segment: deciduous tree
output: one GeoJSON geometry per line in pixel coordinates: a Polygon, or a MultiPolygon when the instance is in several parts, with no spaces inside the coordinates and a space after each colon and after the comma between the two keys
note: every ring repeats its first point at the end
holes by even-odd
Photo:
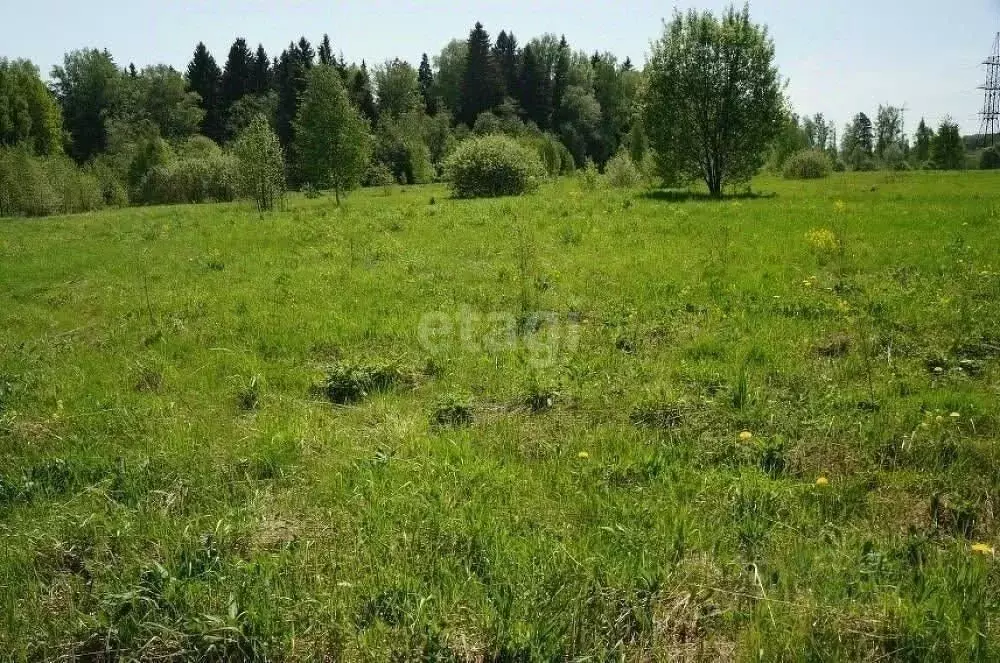
{"type": "Polygon", "coordinates": [[[763,164],[767,148],[780,132],[784,115],[784,102],[779,74],[774,63],[774,46],[765,28],[751,22],[748,7],[738,10],[730,7],[720,20],[708,12],[675,13],[662,38],[653,45],[644,102],[644,124],[656,153],[660,174],[668,181],[703,178],[713,196],[721,196],[725,183],[749,181],[763,164]]]}

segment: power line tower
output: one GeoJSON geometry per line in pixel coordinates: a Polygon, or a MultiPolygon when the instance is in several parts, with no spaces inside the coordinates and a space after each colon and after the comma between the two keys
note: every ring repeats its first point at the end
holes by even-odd
{"type": "Polygon", "coordinates": [[[993,147],[1000,144],[1000,33],[997,33],[993,46],[991,54],[983,63],[986,69],[986,83],[978,88],[984,90],[984,105],[981,113],[982,121],[980,130],[981,138],[984,147],[993,147]]]}

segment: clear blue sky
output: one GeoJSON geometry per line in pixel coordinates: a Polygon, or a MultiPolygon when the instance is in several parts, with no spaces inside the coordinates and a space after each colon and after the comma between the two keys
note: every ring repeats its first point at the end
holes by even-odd
{"type": "MultiPolygon", "coordinates": [[[[325,31],[348,61],[379,62],[396,56],[416,63],[423,51],[433,55],[450,39],[465,36],[475,20],[481,20],[493,36],[502,29],[512,29],[521,42],[545,32],[564,33],[574,48],[608,50],[641,64],[674,4],[645,0],[508,0],[504,2],[445,0],[406,2],[343,0],[143,0],[84,2],[77,0],[0,0],[0,57],[29,58],[46,74],[67,50],[85,47],[107,48],[121,65],[165,63],[184,69],[197,42],[204,41],[222,65],[233,38],[244,35],[254,48],[260,41],[272,56],[303,34],[316,44],[325,31]]],[[[840,126],[859,110],[874,114],[879,103],[907,104],[907,128],[911,133],[921,115],[934,123],[950,114],[968,134],[977,130],[981,96],[976,89],[984,77],[981,66],[1000,27],[1000,0],[959,0],[954,3],[937,0],[756,0],[750,4],[752,17],[770,26],[782,75],[790,80],[789,95],[798,113],[823,112],[840,126]]],[[[724,8],[725,2],[678,2],[677,7],[724,8]]]]}

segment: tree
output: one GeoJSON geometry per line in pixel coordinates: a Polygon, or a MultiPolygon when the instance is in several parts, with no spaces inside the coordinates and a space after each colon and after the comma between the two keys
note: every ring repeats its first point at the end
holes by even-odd
{"type": "Polygon", "coordinates": [[[421,62],[418,69],[418,84],[421,97],[424,105],[424,109],[427,114],[432,116],[436,114],[438,109],[438,102],[436,96],[434,75],[427,54],[422,55],[421,62]]]}
{"type": "Polygon", "coordinates": [[[940,125],[932,145],[932,159],[936,168],[946,170],[957,170],[965,167],[965,145],[958,126],[951,118],[945,118],[940,125]]]}
{"type": "Polygon", "coordinates": [[[71,52],[65,56],[63,65],[54,67],[52,74],[55,92],[63,111],[64,125],[71,138],[71,155],[80,163],[105,150],[107,143],[107,119],[117,103],[119,89],[119,82],[123,75],[114,62],[109,52],[90,49],[71,52]]]}
{"type": "Polygon", "coordinates": [[[926,163],[930,159],[931,153],[931,147],[935,137],[934,130],[928,127],[923,117],[921,120],[916,131],[915,137],[916,143],[914,151],[914,155],[918,164],[926,163]]]}
{"type": "Polygon", "coordinates": [[[558,49],[553,67],[552,76],[552,110],[553,114],[552,125],[556,127],[562,124],[565,119],[563,105],[564,99],[569,85],[570,69],[570,54],[568,44],[563,36],[558,45],[558,49]]]}
{"type": "Polygon", "coordinates": [[[0,58],[0,145],[18,146],[25,145],[36,155],[49,155],[62,153],[62,116],[58,104],[41,79],[38,69],[27,60],[8,60],[0,58]]]}
{"type": "Polygon", "coordinates": [[[878,156],[882,157],[886,149],[891,145],[899,145],[902,141],[902,117],[900,109],[896,107],[879,105],[875,127],[876,141],[875,149],[878,156]]]}
{"type": "Polygon", "coordinates": [[[454,113],[458,111],[461,97],[462,83],[464,79],[468,49],[468,42],[461,40],[453,40],[443,48],[441,52],[434,60],[435,98],[440,99],[444,106],[454,113]]]}
{"type": "Polygon", "coordinates": [[[254,56],[249,49],[246,40],[242,38],[237,38],[232,45],[224,67],[221,79],[221,103],[223,116],[228,115],[229,109],[238,101],[253,90],[252,78],[255,64],[254,56]]]}
{"type": "Polygon", "coordinates": [[[493,55],[489,36],[481,24],[477,22],[467,41],[468,48],[464,74],[462,81],[459,108],[459,120],[471,127],[480,114],[490,110],[503,101],[503,90],[499,69],[493,55]]]}
{"type": "Polygon", "coordinates": [[[379,117],[388,116],[395,119],[404,114],[416,110],[423,105],[418,74],[409,63],[396,59],[387,62],[380,67],[376,67],[374,76],[377,95],[377,105],[379,117]]]}
{"type": "Polygon", "coordinates": [[[271,63],[263,46],[259,43],[253,62],[251,73],[249,92],[253,94],[262,95],[266,94],[272,89],[272,74],[271,63]]]}
{"type": "Polygon", "coordinates": [[[831,125],[826,120],[822,113],[816,113],[812,119],[812,123],[815,128],[815,140],[814,147],[819,150],[826,151],[830,142],[831,125]]]}
{"type": "Polygon", "coordinates": [[[324,34],[323,38],[318,50],[319,63],[323,65],[332,66],[336,65],[335,57],[332,50],[332,46],[328,34],[324,34]]]}
{"type": "Polygon", "coordinates": [[[529,43],[521,54],[521,75],[518,84],[519,95],[518,100],[524,113],[525,119],[536,124],[543,131],[549,127],[549,120],[552,116],[552,89],[549,75],[536,55],[534,47],[529,43]]]}
{"type": "Polygon", "coordinates": [[[740,11],[731,7],[720,20],[708,12],[676,13],[661,39],[653,45],[644,102],[644,124],[657,157],[658,170],[667,182],[702,177],[713,196],[721,196],[725,183],[747,181],[762,167],[767,148],[781,130],[784,114],[784,102],[779,74],[774,64],[774,46],[765,28],[751,22],[747,6],[740,11]]]}
{"type": "Polygon", "coordinates": [[[363,117],[367,119],[371,126],[377,125],[378,119],[378,108],[375,101],[371,82],[365,62],[363,61],[352,77],[349,91],[349,95],[353,103],[361,112],[363,117]]]}
{"type": "Polygon", "coordinates": [[[852,129],[852,133],[856,141],[856,146],[862,150],[867,155],[871,156],[874,151],[874,135],[872,122],[866,114],[862,112],[855,117],[852,129]]]}
{"type": "Polygon", "coordinates": [[[276,115],[276,130],[282,145],[286,147],[292,144],[294,136],[294,121],[298,112],[300,98],[306,89],[308,72],[312,66],[312,52],[308,43],[303,37],[298,44],[290,43],[287,49],[282,52],[274,71],[275,87],[278,94],[278,105],[276,115]]]}
{"type": "Polygon", "coordinates": [[[504,89],[504,94],[513,98],[518,98],[519,67],[518,48],[517,41],[513,34],[501,31],[493,48],[493,56],[499,70],[504,89]]]}
{"type": "Polygon", "coordinates": [[[335,189],[338,206],[341,192],[356,188],[369,161],[371,149],[371,140],[367,123],[350,102],[339,73],[330,66],[319,66],[310,71],[307,88],[302,100],[295,126],[295,152],[304,181],[320,186],[331,186],[335,189]]]}
{"type": "Polygon", "coordinates": [[[176,141],[197,134],[206,113],[200,106],[200,99],[196,93],[187,90],[187,85],[181,74],[168,65],[156,65],[144,68],[135,78],[130,76],[124,86],[132,88],[131,100],[135,105],[130,109],[123,109],[118,112],[119,117],[134,123],[145,119],[156,125],[161,136],[169,140],[176,141]]]}
{"type": "Polygon", "coordinates": [[[224,138],[224,120],[221,115],[220,102],[220,86],[221,72],[214,58],[209,52],[204,44],[200,42],[196,48],[192,59],[187,69],[186,75],[187,89],[199,95],[199,104],[204,114],[200,128],[202,134],[218,142],[224,138]]]}
{"type": "Polygon", "coordinates": [[[234,146],[234,153],[240,164],[239,175],[241,195],[254,199],[259,213],[271,210],[283,200],[285,189],[284,161],[280,143],[267,119],[259,114],[250,123],[244,131],[240,133],[234,146]]]}
{"type": "Polygon", "coordinates": [[[543,63],[537,58],[535,49],[532,44],[527,44],[522,53],[522,63],[519,84],[519,95],[518,100],[527,120],[535,123],[540,129],[544,130],[548,128],[552,112],[551,91],[551,84],[548,73],[544,68],[543,63]]]}

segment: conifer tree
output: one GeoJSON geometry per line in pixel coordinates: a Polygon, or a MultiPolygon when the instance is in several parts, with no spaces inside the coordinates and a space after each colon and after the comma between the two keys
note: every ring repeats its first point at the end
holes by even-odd
{"type": "Polygon", "coordinates": [[[322,65],[332,66],[336,64],[332,49],[332,46],[328,34],[324,34],[323,38],[318,50],[319,63],[322,65]]]}
{"type": "Polygon", "coordinates": [[[237,38],[231,47],[223,71],[221,79],[221,107],[223,116],[228,115],[229,108],[252,90],[252,74],[254,67],[254,58],[244,38],[237,38]]]}
{"type": "Polygon", "coordinates": [[[272,88],[272,73],[271,64],[267,54],[263,46],[259,44],[254,59],[251,75],[251,80],[250,91],[255,94],[265,94],[272,88]]]}
{"type": "Polygon", "coordinates": [[[552,112],[551,99],[551,82],[542,62],[538,58],[533,47],[530,43],[523,50],[520,76],[518,86],[518,100],[527,120],[533,122],[542,130],[547,129],[552,112]]]}
{"type": "Polygon", "coordinates": [[[563,35],[560,41],[553,74],[552,109],[552,126],[558,128],[566,119],[566,113],[564,107],[566,92],[569,85],[570,63],[570,53],[567,41],[563,35]]]}
{"type": "Polygon", "coordinates": [[[501,31],[497,38],[493,51],[494,58],[499,69],[504,88],[505,95],[514,99],[518,99],[519,65],[519,55],[517,41],[513,34],[501,31]]]}
{"type": "Polygon", "coordinates": [[[201,100],[199,105],[205,114],[202,121],[200,130],[202,134],[218,142],[223,139],[224,129],[224,122],[220,112],[220,86],[221,72],[214,58],[203,43],[199,43],[196,48],[192,59],[187,69],[186,78],[188,89],[198,94],[201,100]]]}
{"type": "Polygon", "coordinates": [[[425,112],[431,116],[436,115],[437,111],[437,100],[434,95],[434,75],[427,54],[423,53],[418,72],[418,80],[420,93],[424,103],[425,112]]]}
{"type": "Polygon", "coordinates": [[[466,58],[466,66],[462,82],[459,109],[459,120],[471,127],[481,113],[491,110],[502,102],[503,90],[500,73],[494,58],[489,35],[481,24],[477,22],[468,39],[468,50],[466,58]]]}
{"type": "Polygon", "coordinates": [[[349,93],[350,99],[372,126],[376,125],[378,121],[378,112],[373,93],[371,81],[366,64],[363,60],[360,67],[355,73],[351,82],[349,93]]]}

